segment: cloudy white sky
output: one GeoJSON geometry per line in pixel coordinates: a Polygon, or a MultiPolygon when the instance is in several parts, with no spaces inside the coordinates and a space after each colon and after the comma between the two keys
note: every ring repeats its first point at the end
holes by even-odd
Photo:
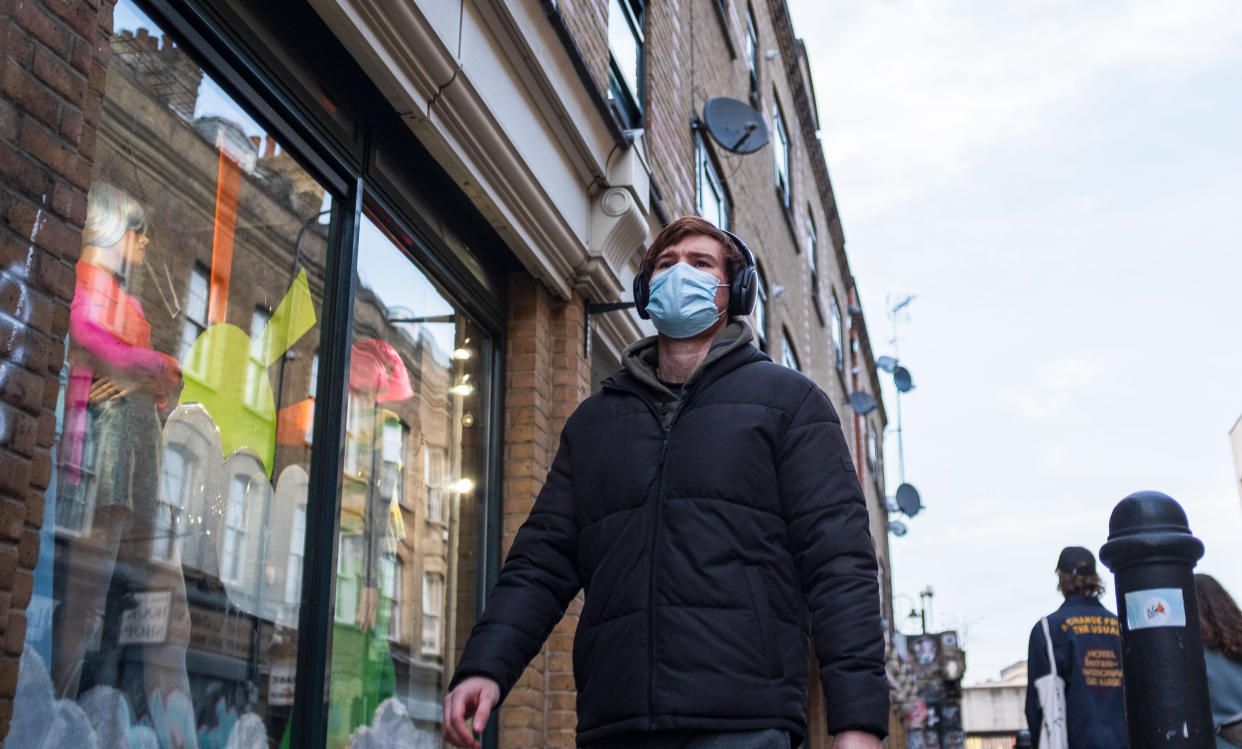
{"type": "MultiPolygon", "coordinates": [[[[902,324],[901,354],[918,387],[904,399],[906,474],[928,505],[904,538],[892,539],[895,594],[913,597],[928,583],[935,588],[934,626],[962,630],[968,650],[968,683],[996,677],[1000,668],[1023,658],[1031,624],[1060,603],[1052,570],[1060,547],[1075,543],[1099,552],[1114,504],[1131,491],[1156,488],[1179,499],[1208,551],[1199,565],[1242,599],[1242,503],[1233,470],[1227,432],[1242,413],[1242,8],[1235,0],[1115,1],[888,0],[873,2],[788,0],[797,33],[808,43],[829,166],[841,211],[852,269],[858,281],[877,353],[891,353],[886,295],[918,294],[902,324]]],[[[896,440],[887,440],[890,489],[896,486],[896,440]]],[[[1110,575],[1106,604],[1115,609],[1110,575]]]]}

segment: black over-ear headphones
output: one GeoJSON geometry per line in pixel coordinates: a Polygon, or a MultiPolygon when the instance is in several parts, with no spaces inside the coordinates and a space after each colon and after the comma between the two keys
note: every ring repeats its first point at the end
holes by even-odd
{"type": "MultiPolygon", "coordinates": [[[[758,289],[758,278],[755,257],[745,242],[731,232],[720,230],[730,238],[743,255],[744,265],[735,273],[730,286],[730,298],[727,312],[730,317],[751,315],[756,301],[758,289]]],[[[643,320],[651,318],[646,309],[650,299],[650,278],[647,271],[640,271],[635,277],[633,283],[633,292],[635,304],[639,315],[643,320]]]]}

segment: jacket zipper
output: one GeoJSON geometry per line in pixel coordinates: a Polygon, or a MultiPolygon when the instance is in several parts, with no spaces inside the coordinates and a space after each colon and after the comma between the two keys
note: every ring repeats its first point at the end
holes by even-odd
{"type": "Polygon", "coordinates": [[[677,421],[688,409],[695,394],[702,389],[700,382],[689,392],[685,393],[676,413],[666,426],[657,405],[647,394],[635,389],[606,382],[605,387],[634,395],[645,403],[663,431],[655,504],[655,516],[652,524],[651,541],[651,572],[649,576],[648,595],[648,632],[649,666],[648,715],[649,724],[654,728],[656,679],[655,609],[655,581],[658,558],[657,554],[660,523],[662,513],[667,450],[671,432],[677,421]]]}
{"type": "Polygon", "coordinates": [[[657,567],[659,529],[662,513],[666,458],[672,423],[665,427],[661,418],[663,433],[655,505],[651,536],[651,550],[648,599],[649,692],[648,697],[648,719],[654,724],[657,659],[656,654],[655,621],[655,579],[657,567]]]}

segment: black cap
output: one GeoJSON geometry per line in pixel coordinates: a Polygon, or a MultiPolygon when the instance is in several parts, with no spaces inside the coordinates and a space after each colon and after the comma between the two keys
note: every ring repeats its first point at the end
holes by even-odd
{"type": "Polygon", "coordinates": [[[1085,575],[1091,575],[1096,574],[1096,565],[1094,556],[1087,548],[1073,546],[1063,548],[1060,554],[1057,564],[1057,571],[1068,574],[1085,575]]]}

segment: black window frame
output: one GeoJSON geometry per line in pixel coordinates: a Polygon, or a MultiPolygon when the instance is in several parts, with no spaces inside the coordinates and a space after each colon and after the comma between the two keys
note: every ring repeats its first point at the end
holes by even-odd
{"type": "Polygon", "coordinates": [[[702,130],[696,130],[694,134],[695,144],[695,207],[700,217],[710,220],[703,212],[702,187],[705,179],[709,179],[719,191],[720,201],[725,221],[721,229],[730,230],[733,216],[732,200],[729,194],[727,185],[716,162],[714,153],[703,136],[702,130]]]}
{"type": "MultiPolygon", "coordinates": [[[[646,72],[646,0],[609,0],[609,15],[614,2],[621,10],[637,47],[636,74],[638,91],[631,91],[612,49],[609,44],[609,69],[608,98],[615,115],[626,129],[638,129],[644,127],[645,118],[646,72]]],[[[606,34],[611,32],[606,28],[606,34]]]]}
{"type": "Polygon", "coordinates": [[[760,48],[757,24],[754,14],[753,5],[748,3],[745,22],[746,26],[744,32],[749,53],[747,57],[750,90],[749,97],[751,106],[760,110],[760,93],[759,64],[760,48]]]}

